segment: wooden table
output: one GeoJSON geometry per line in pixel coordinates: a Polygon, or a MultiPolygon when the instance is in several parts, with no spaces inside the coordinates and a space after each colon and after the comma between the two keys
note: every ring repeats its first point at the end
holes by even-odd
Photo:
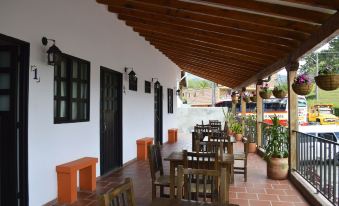
{"type": "Polygon", "coordinates": [[[150,205],[151,206],[237,206],[239,205],[231,204],[213,203],[208,203],[192,201],[182,200],[175,199],[161,198],[155,198],[150,205]]]}
{"type": "MultiPolygon", "coordinates": [[[[183,153],[181,152],[172,152],[168,157],[163,160],[168,161],[170,161],[170,182],[175,182],[175,168],[179,165],[183,165],[183,153]]],[[[221,165],[227,169],[227,171],[232,171],[231,169],[234,163],[234,155],[232,154],[224,154],[222,158],[223,160],[221,163],[221,165]]],[[[170,185],[170,190],[171,198],[175,198],[173,197],[175,189],[173,184],[170,185]]],[[[233,174],[232,172],[231,176],[233,174]]],[[[232,180],[232,177],[231,178],[232,180]]],[[[228,181],[229,183],[229,180],[228,181]]]]}

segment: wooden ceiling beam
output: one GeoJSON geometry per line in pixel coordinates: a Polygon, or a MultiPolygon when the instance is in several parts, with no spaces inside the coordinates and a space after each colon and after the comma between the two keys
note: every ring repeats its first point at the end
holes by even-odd
{"type": "Polygon", "coordinates": [[[280,45],[290,47],[294,47],[298,46],[300,42],[296,40],[289,39],[277,36],[267,35],[249,31],[245,31],[228,27],[218,25],[195,21],[158,14],[140,11],[138,10],[121,7],[110,6],[110,11],[117,13],[122,16],[123,19],[125,15],[126,16],[141,19],[148,21],[166,22],[168,24],[176,25],[181,26],[212,32],[220,33],[229,36],[234,36],[244,38],[249,40],[269,43],[273,45],[280,45]]]}
{"type": "Polygon", "coordinates": [[[175,0],[167,1],[169,0],[108,0],[108,5],[115,2],[122,4],[128,4],[131,6],[130,2],[152,5],[159,7],[167,8],[173,12],[178,12],[182,10],[193,13],[197,13],[205,15],[220,17],[234,20],[247,22],[260,25],[264,25],[273,27],[284,28],[291,30],[308,32],[312,32],[318,26],[310,24],[301,22],[278,18],[265,16],[249,13],[214,7],[187,2],[175,0]]]}
{"type": "Polygon", "coordinates": [[[174,18],[206,23],[240,30],[254,32],[266,35],[276,36],[291,39],[299,40],[301,41],[307,38],[317,27],[313,27],[306,31],[296,30],[292,30],[287,27],[277,28],[279,27],[273,27],[257,24],[250,23],[241,21],[214,16],[205,15],[197,13],[192,12],[188,12],[184,10],[179,10],[162,7],[159,7],[155,5],[146,4],[142,4],[137,2],[117,1],[113,1],[109,2],[109,4],[107,0],[101,0],[102,3],[108,4],[108,10],[112,12],[116,12],[115,7],[123,8],[131,10],[135,10],[152,14],[161,15],[174,18]]]}
{"type": "Polygon", "coordinates": [[[284,56],[288,51],[281,49],[274,48],[273,46],[269,47],[258,46],[254,44],[247,43],[247,44],[234,40],[230,41],[225,38],[217,37],[210,35],[204,35],[192,32],[187,32],[179,30],[169,29],[169,28],[150,25],[139,23],[126,21],[126,24],[134,28],[148,30],[150,31],[163,33],[165,35],[169,34],[188,38],[193,39],[199,41],[210,43],[218,45],[221,45],[230,49],[236,50],[240,52],[251,54],[260,54],[267,57],[274,58],[284,56]]]}
{"type": "Polygon", "coordinates": [[[214,3],[220,5],[239,9],[243,9],[260,13],[265,14],[276,16],[303,21],[320,24],[330,17],[330,14],[325,13],[317,11],[315,11],[299,8],[288,6],[271,3],[255,1],[251,0],[226,0],[228,1],[222,0],[200,0],[203,2],[214,3]]]}
{"type": "Polygon", "coordinates": [[[339,1],[335,0],[280,0],[286,2],[290,2],[294,3],[308,5],[308,6],[319,7],[334,10],[339,10],[339,1]]]}
{"type": "Polygon", "coordinates": [[[245,71],[249,70],[254,71],[259,71],[260,69],[261,68],[257,68],[240,65],[235,64],[231,64],[226,60],[228,59],[220,60],[212,57],[208,57],[201,55],[196,55],[191,53],[187,53],[179,51],[174,50],[176,49],[171,50],[160,47],[157,47],[161,52],[169,54],[174,56],[190,58],[197,59],[201,59],[203,60],[217,63],[232,67],[234,67],[240,70],[245,70],[245,71]]]}
{"type": "Polygon", "coordinates": [[[273,73],[289,64],[294,61],[298,61],[299,58],[305,54],[313,49],[322,42],[326,42],[338,35],[339,35],[339,12],[337,12],[330,17],[328,21],[327,21],[320,27],[318,31],[311,36],[308,40],[304,42],[296,49],[287,56],[275,62],[264,69],[260,72],[242,83],[238,85],[239,88],[248,86],[248,85],[273,73]]]}
{"type": "Polygon", "coordinates": [[[230,58],[235,60],[262,67],[263,66],[270,64],[274,60],[272,59],[261,59],[257,57],[235,53],[230,52],[222,50],[218,50],[211,48],[193,44],[182,42],[172,41],[168,41],[154,37],[149,36],[145,36],[141,34],[139,35],[143,36],[148,41],[152,44],[153,43],[158,43],[168,47],[169,48],[181,49],[182,51],[189,52],[198,52],[206,55],[219,57],[220,58],[230,58]]]}

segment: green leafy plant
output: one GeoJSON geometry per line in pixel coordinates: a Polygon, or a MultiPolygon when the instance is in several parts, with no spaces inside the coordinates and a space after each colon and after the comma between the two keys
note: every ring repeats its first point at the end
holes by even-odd
{"type": "Polygon", "coordinates": [[[238,123],[239,122],[234,122],[231,126],[231,130],[236,134],[242,134],[242,124],[238,123]]]}
{"type": "Polygon", "coordinates": [[[233,125],[236,120],[235,115],[231,112],[227,112],[223,109],[225,108],[222,108],[223,113],[225,118],[225,120],[229,126],[230,127],[233,125]]]}
{"type": "Polygon", "coordinates": [[[265,149],[265,153],[264,158],[269,161],[272,157],[277,158],[287,158],[289,154],[288,149],[289,144],[288,143],[288,136],[286,128],[280,125],[279,120],[279,118],[275,115],[272,117],[270,117],[272,121],[272,125],[269,126],[266,130],[269,137],[268,143],[267,144],[264,149],[265,149]]]}
{"type": "Polygon", "coordinates": [[[271,89],[270,91],[268,83],[264,83],[260,88],[262,89],[260,90],[266,93],[271,92],[271,89]]]}
{"type": "Polygon", "coordinates": [[[339,74],[339,67],[337,68],[333,67],[329,65],[325,67],[320,69],[319,71],[319,75],[330,75],[339,74]]]}
{"type": "Polygon", "coordinates": [[[256,141],[256,116],[254,115],[249,115],[245,117],[245,135],[248,139],[250,143],[255,143],[256,141]]]}
{"type": "Polygon", "coordinates": [[[287,91],[287,84],[285,85],[278,84],[276,87],[275,85],[273,91],[287,91]]]}

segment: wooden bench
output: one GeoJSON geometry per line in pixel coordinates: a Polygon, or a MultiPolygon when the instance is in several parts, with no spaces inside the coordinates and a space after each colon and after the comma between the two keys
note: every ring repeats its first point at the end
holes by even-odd
{"type": "Polygon", "coordinates": [[[152,145],[153,143],[153,138],[149,137],[145,137],[145,138],[138,139],[136,142],[137,146],[137,160],[147,160],[148,158],[148,145],[152,145]]]}
{"type": "Polygon", "coordinates": [[[178,138],[178,129],[174,128],[170,128],[172,129],[168,129],[168,143],[173,143],[177,142],[178,138]]]}
{"type": "Polygon", "coordinates": [[[60,165],[56,166],[57,175],[58,189],[58,203],[66,203],[71,204],[77,200],[77,171],[79,171],[79,178],[80,190],[92,191],[96,191],[96,163],[98,162],[98,158],[86,157],[80,159],[60,165]]]}

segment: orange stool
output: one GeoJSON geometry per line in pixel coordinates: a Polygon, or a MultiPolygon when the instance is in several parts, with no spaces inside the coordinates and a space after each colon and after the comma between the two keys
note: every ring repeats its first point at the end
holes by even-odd
{"type": "Polygon", "coordinates": [[[168,143],[173,143],[177,142],[178,136],[178,129],[174,128],[170,128],[172,129],[168,129],[168,143]]]}
{"type": "Polygon", "coordinates": [[[137,147],[137,160],[147,160],[148,158],[148,145],[152,145],[153,143],[153,138],[149,137],[144,137],[146,138],[139,139],[136,141],[137,147]]]}
{"type": "Polygon", "coordinates": [[[79,169],[79,173],[80,179],[79,177],[80,190],[95,191],[96,189],[96,164],[99,160],[97,158],[85,157],[80,159],[60,165],[56,166],[57,175],[58,189],[58,203],[64,203],[71,204],[77,200],[77,172],[79,169]]]}

